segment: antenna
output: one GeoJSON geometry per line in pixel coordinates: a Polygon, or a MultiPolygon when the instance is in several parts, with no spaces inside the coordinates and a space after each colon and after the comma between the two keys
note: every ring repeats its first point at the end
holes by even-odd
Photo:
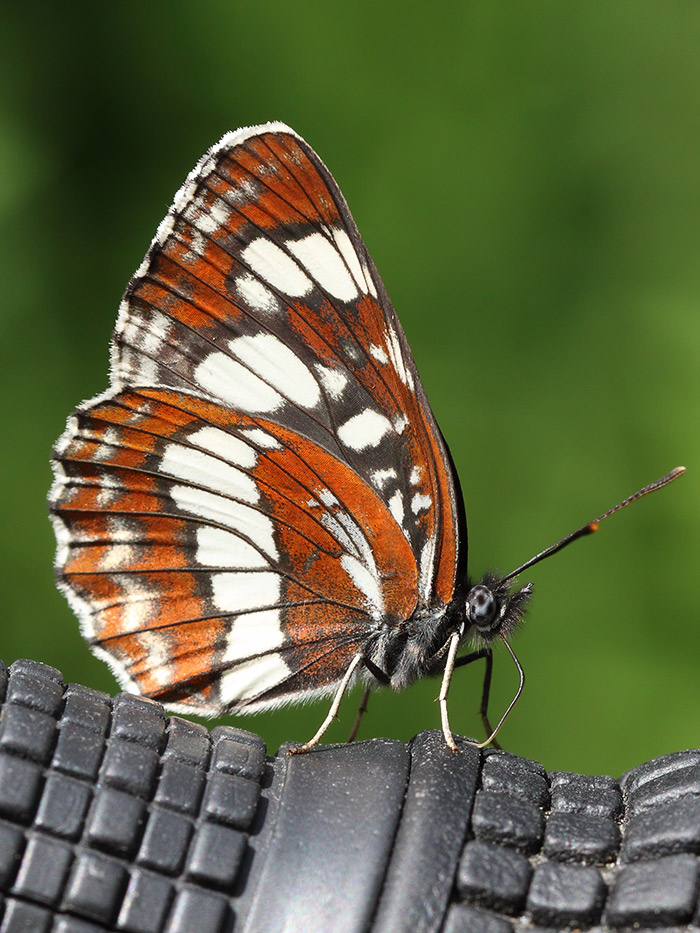
{"type": "Polygon", "coordinates": [[[517,576],[522,572],[562,549],[577,539],[597,531],[601,522],[611,515],[644,496],[667,485],[680,476],[685,472],[685,467],[679,466],[674,469],[664,476],[633,494],[611,508],[596,518],[570,533],[554,544],[545,549],[502,578],[504,582],[517,576]]]}

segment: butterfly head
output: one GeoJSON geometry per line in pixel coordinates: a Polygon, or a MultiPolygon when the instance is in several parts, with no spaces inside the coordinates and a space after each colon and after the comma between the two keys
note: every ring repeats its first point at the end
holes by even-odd
{"type": "Polygon", "coordinates": [[[531,595],[532,585],[528,584],[517,590],[512,590],[509,580],[499,578],[491,574],[486,574],[481,582],[471,587],[466,595],[465,612],[470,633],[485,643],[489,643],[499,635],[508,635],[518,626],[524,615],[525,609],[531,595]]]}

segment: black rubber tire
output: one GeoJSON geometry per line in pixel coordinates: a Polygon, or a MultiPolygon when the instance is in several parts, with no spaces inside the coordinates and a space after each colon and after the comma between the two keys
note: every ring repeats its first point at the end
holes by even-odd
{"type": "Polygon", "coordinates": [[[382,931],[500,933],[516,930],[700,928],[700,750],[680,752],[637,767],[619,780],[544,770],[540,764],[503,752],[480,752],[463,742],[460,756],[448,752],[439,733],[423,732],[408,744],[390,740],[321,747],[305,755],[267,757],[260,737],[233,727],[206,728],[166,714],[158,704],[123,694],[114,698],[78,685],[64,685],[59,671],[34,661],[18,661],[0,674],[0,933],[221,933],[225,931],[331,933],[382,931]]]}

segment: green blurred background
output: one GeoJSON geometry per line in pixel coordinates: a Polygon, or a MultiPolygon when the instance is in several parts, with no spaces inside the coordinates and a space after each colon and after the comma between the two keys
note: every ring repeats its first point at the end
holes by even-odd
{"type": "MultiPolygon", "coordinates": [[[[700,744],[700,715],[697,559],[700,536],[700,382],[700,5],[684,2],[525,2],[438,4],[360,2],[243,4],[218,2],[32,4],[4,9],[1,44],[0,193],[1,255],[0,374],[3,403],[1,568],[5,615],[0,634],[0,658],[33,657],[57,666],[69,678],[115,693],[114,679],[81,641],[73,615],[52,584],[53,537],[46,515],[50,449],[73,406],[107,386],[107,346],[121,294],[182,179],[201,153],[228,129],[278,118],[290,123],[317,149],[341,185],[405,326],[435,412],[454,453],[468,508],[472,573],[493,565],[504,571],[680,462],[690,471],[679,483],[610,520],[601,532],[529,572],[537,594],[516,646],[528,676],[526,693],[502,735],[505,747],[555,768],[617,774],[653,756],[700,744]]],[[[420,729],[438,727],[437,682],[422,682],[404,693],[375,695],[361,735],[409,738],[420,729]]],[[[306,740],[326,712],[326,703],[236,721],[263,733],[272,751],[283,739],[306,740]]],[[[451,714],[456,731],[478,735],[479,670],[467,668],[452,681],[451,714]]],[[[493,715],[506,705],[515,687],[516,673],[502,650],[495,672],[493,715]]],[[[355,714],[351,697],[329,738],[342,740],[355,714]]]]}

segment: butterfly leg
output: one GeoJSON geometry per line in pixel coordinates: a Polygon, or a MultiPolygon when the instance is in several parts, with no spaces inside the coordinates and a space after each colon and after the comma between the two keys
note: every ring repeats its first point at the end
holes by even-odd
{"type": "MultiPolygon", "coordinates": [[[[493,735],[494,731],[490,723],[488,715],[488,708],[493,665],[493,654],[491,649],[484,649],[485,664],[485,668],[480,709],[480,713],[487,737],[493,735]]],[[[501,747],[497,740],[493,737],[491,744],[496,749],[501,750],[501,747]]]]}
{"type": "Polygon", "coordinates": [[[452,675],[455,667],[456,655],[458,649],[461,636],[460,631],[454,631],[450,637],[449,641],[449,645],[441,687],[438,699],[440,705],[442,729],[446,744],[455,753],[459,753],[459,749],[454,740],[449,723],[447,705],[447,696],[452,675]]]}
{"type": "Polygon", "coordinates": [[[371,688],[368,686],[364,689],[355,720],[347,739],[347,743],[352,743],[355,739],[363,717],[367,710],[369,697],[371,688]]]}
{"type": "MultiPolygon", "coordinates": [[[[493,654],[491,648],[483,648],[479,650],[457,659],[455,663],[455,667],[460,667],[482,658],[485,658],[485,668],[480,709],[480,713],[487,737],[492,735],[493,731],[488,716],[488,708],[493,665],[493,654]]],[[[493,740],[491,744],[499,750],[501,747],[497,741],[493,740]]]]}
{"type": "MultiPolygon", "coordinates": [[[[512,658],[519,675],[519,684],[516,693],[495,728],[489,734],[487,739],[481,743],[471,742],[469,743],[477,748],[483,748],[489,745],[497,745],[494,741],[496,736],[520,697],[524,688],[525,681],[525,677],[523,669],[518,659],[506,638],[501,634],[501,639],[512,658]]],[[[490,688],[490,671],[488,671],[488,675],[485,679],[484,686],[484,690],[482,694],[482,717],[484,712],[484,696],[488,703],[488,688],[490,688]]],[[[488,718],[484,719],[485,724],[488,722],[488,718]]]]}
{"type": "MultiPolygon", "coordinates": [[[[347,741],[349,743],[353,742],[357,734],[362,718],[367,710],[369,694],[371,690],[371,686],[367,686],[364,691],[356,717],[356,718],[347,741]]],[[[363,656],[363,664],[377,680],[381,684],[386,686],[390,684],[390,678],[384,671],[367,658],[363,656]]]]}
{"type": "Polygon", "coordinates": [[[362,653],[357,653],[353,658],[343,678],[338,687],[329,711],[326,717],[318,730],[312,738],[307,742],[300,746],[288,749],[288,754],[300,754],[308,751],[314,747],[321,739],[336,717],[341,702],[344,694],[356,669],[363,661],[362,653]]]}

